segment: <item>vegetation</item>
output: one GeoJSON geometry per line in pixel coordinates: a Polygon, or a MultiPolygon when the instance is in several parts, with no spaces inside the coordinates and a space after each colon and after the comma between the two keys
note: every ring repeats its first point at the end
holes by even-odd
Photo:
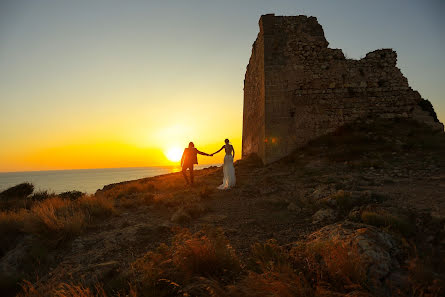
{"type": "MultiPolygon", "coordinates": [[[[392,294],[403,296],[443,296],[443,246],[443,218],[427,219],[418,214],[414,221],[410,212],[398,209],[391,191],[384,189],[398,186],[398,180],[385,171],[405,161],[411,165],[424,157],[423,152],[443,151],[443,137],[419,125],[405,122],[393,128],[389,122],[383,121],[371,127],[364,123],[345,127],[331,135],[322,137],[291,156],[271,165],[259,166],[260,161],[252,156],[235,164],[239,180],[238,187],[230,192],[215,192],[213,185],[220,181],[218,169],[196,172],[197,187],[187,189],[180,173],[107,186],[93,195],[72,191],[56,195],[45,191],[34,192],[34,185],[22,184],[0,193],[0,232],[6,239],[0,245],[1,257],[29,238],[33,240],[21,262],[23,275],[0,275],[0,290],[10,296],[16,291],[18,282],[22,285],[20,296],[70,296],[74,297],[109,296],[373,296],[369,259],[360,248],[351,247],[336,237],[322,240],[307,236],[329,221],[311,225],[313,214],[321,208],[328,208],[335,213],[337,221],[353,217],[354,222],[340,222],[359,228],[371,228],[359,222],[381,228],[380,232],[387,231],[396,244],[389,252],[392,260],[398,263],[395,281],[402,282],[393,288],[389,276],[381,285],[392,294]],[[67,244],[71,239],[91,229],[95,231],[79,238],[78,256],[84,254],[97,238],[111,240],[104,245],[114,245],[105,253],[94,253],[87,264],[78,262],[82,269],[74,278],[49,276],[50,267],[66,268],[48,255],[60,250],[68,254],[67,244]],[[99,266],[108,262],[116,262],[114,269],[105,269],[87,280],[99,266]],[[243,212],[244,225],[227,222],[236,217],[232,213],[243,212]],[[123,245],[122,250],[129,249],[128,255],[117,255],[113,241],[123,245]],[[273,186],[272,192],[265,189],[264,184],[273,186]],[[199,219],[210,210],[215,213],[199,219]],[[203,223],[220,226],[226,229],[207,226],[203,223]],[[115,213],[122,214],[104,221],[115,213]],[[212,180],[207,184],[202,177],[212,180]]],[[[431,153],[432,162],[440,161],[443,155],[431,153]]]]}
{"type": "Polygon", "coordinates": [[[392,214],[384,213],[379,213],[371,211],[362,211],[361,218],[364,223],[378,227],[385,227],[390,229],[393,231],[398,232],[405,236],[411,236],[415,231],[415,226],[406,218],[402,216],[397,216],[392,214]]]}

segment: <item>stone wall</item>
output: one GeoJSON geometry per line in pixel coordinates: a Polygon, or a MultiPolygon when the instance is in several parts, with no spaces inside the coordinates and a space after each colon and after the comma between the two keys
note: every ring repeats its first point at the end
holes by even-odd
{"type": "Polygon", "coordinates": [[[260,31],[253,47],[244,82],[243,156],[256,152],[265,163],[270,163],[290,153],[314,138],[333,131],[344,124],[352,122],[360,118],[373,117],[394,118],[398,117],[411,118],[429,124],[433,129],[443,130],[443,125],[433,117],[431,110],[423,110],[421,102],[425,102],[417,91],[411,90],[407,80],[396,66],[397,53],[390,49],[381,49],[369,53],[361,60],[346,59],[341,49],[329,49],[322,28],[315,17],[299,16],[286,16],[264,15],[259,20],[260,31]]]}

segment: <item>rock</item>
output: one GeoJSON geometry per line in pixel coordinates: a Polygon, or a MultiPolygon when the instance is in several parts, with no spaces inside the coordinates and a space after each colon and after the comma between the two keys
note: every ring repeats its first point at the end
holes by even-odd
{"type": "Polygon", "coordinates": [[[325,209],[321,209],[316,212],[312,217],[312,223],[315,224],[323,222],[331,222],[335,221],[336,217],[336,212],[332,209],[329,208],[325,209]]]}
{"type": "Polygon", "coordinates": [[[349,212],[348,217],[348,219],[352,220],[350,221],[359,222],[361,219],[361,211],[360,207],[355,207],[349,212]]]}
{"type": "Polygon", "coordinates": [[[226,219],[228,217],[225,215],[210,214],[205,216],[199,219],[201,220],[210,223],[215,223],[220,222],[226,219]]]}
{"type": "Polygon", "coordinates": [[[385,279],[389,276],[391,272],[399,268],[400,266],[395,257],[399,251],[396,240],[389,234],[374,227],[362,224],[345,222],[329,225],[324,227],[318,231],[311,234],[308,238],[309,242],[313,243],[325,241],[330,241],[334,243],[339,243],[343,246],[348,247],[353,252],[358,254],[362,263],[366,270],[367,282],[372,293],[383,296],[389,288],[385,287],[385,279]]]}
{"type": "Polygon", "coordinates": [[[109,262],[105,262],[97,264],[91,265],[90,268],[94,268],[110,266],[118,266],[119,262],[115,261],[107,261],[109,262]]]}
{"type": "Polygon", "coordinates": [[[293,202],[289,204],[287,208],[289,211],[296,212],[300,212],[301,210],[301,208],[294,203],[293,202]]]}
{"type": "Polygon", "coordinates": [[[191,221],[191,216],[187,213],[185,212],[183,208],[180,208],[172,215],[171,220],[172,222],[181,224],[184,223],[191,221]]]}
{"type": "Polygon", "coordinates": [[[312,197],[316,200],[320,200],[318,199],[324,198],[330,195],[335,192],[335,188],[332,187],[327,185],[321,184],[316,187],[312,194],[312,197]]]}

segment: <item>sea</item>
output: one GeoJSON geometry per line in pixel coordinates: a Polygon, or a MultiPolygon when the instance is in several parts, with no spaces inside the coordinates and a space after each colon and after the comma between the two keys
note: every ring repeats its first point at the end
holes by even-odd
{"type": "MultiPolygon", "coordinates": [[[[31,182],[35,187],[35,191],[44,190],[58,194],[67,191],[75,190],[91,194],[95,193],[97,189],[101,189],[104,186],[109,184],[149,177],[171,173],[180,171],[182,169],[178,166],[165,166],[163,167],[144,167],[122,168],[92,169],[61,170],[39,171],[17,172],[0,172],[0,192],[8,188],[24,182],[31,182]]],[[[217,165],[215,164],[196,165],[194,169],[201,169],[217,165]]]]}

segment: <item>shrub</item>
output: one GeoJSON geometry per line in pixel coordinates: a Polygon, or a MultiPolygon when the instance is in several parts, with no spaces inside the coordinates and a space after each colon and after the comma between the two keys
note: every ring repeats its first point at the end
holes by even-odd
{"type": "Polygon", "coordinates": [[[444,260],[438,259],[422,259],[416,256],[408,260],[409,283],[408,294],[411,296],[430,296],[434,297],[443,296],[445,285],[445,279],[441,278],[438,278],[433,268],[432,262],[438,262],[443,265],[444,260]]]}
{"type": "Polygon", "coordinates": [[[27,183],[23,183],[12,187],[0,193],[0,209],[7,210],[25,208],[29,207],[30,202],[27,198],[34,190],[34,185],[27,183]]]}
{"type": "Polygon", "coordinates": [[[335,199],[337,205],[340,210],[344,212],[347,212],[354,207],[356,203],[349,193],[344,191],[345,190],[339,190],[331,197],[334,199],[335,199]]]}
{"type": "Polygon", "coordinates": [[[86,224],[86,217],[84,212],[78,207],[68,200],[64,200],[58,197],[53,197],[34,205],[31,209],[30,212],[25,221],[25,231],[36,235],[54,239],[65,239],[71,237],[80,233],[86,224]]]}
{"type": "MultiPolygon", "coordinates": [[[[176,296],[180,290],[199,290],[200,285],[196,283],[196,279],[213,279],[224,283],[236,276],[241,270],[241,264],[234,251],[220,229],[209,229],[204,232],[191,233],[187,230],[181,230],[173,239],[171,246],[163,244],[159,246],[157,250],[149,252],[132,264],[132,273],[135,287],[141,292],[148,293],[149,296],[176,296]]],[[[218,287],[214,282],[214,290],[218,287]]]]}
{"type": "Polygon", "coordinates": [[[23,231],[23,223],[24,219],[27,214],[26,210],[23,209],[19,211],[12,211],[0,212],[0,233],[2,236],[2,240],[0,244],[0,258],[16,244],[16,240],[22,235],[23,231]]]}
{"type": "Polygon", "coordinates": [[[58,196],[64,199],[76,200],[85,195],[85,193],[79,191],[73,190],[75,191],[69,191],[58,194],[58,196]]]}
{"type": "Polygon", "coordinates": [[[41,191],[36,192],[31,196],[29,197],[31,201],[35,202],[36,201],[42,201],[50,197],[54,197],[56,195],[53,193],[51,193],[45,190],[44,191],[40,190],[41,191]]]}
{"type": "Polygon", "coordinates": [[[15,186],[9,188],[0,193],[0,199],[23,199],[27,197],[33,193],[34,189],[34,185],[26,182],[27,183],[22,183],[15,186]]]}
{"type": "MultiPolygon", "coordinates": [[[[111,296],[107,294],[102,285],[103,284],[98,283],[92,288],[85,287],[84,285],[79,284],[79,285],[63,283],[57,284],[50,284],[40,287],[35,287],[32,283],[25,281],[22,285],[22,291],[16,296],[19,297],[83,297],[104,297],[111,296]]],[[[137,297],[136,292],[130,288],[130,289],[127,295],[126,292],[116,292],[112,296],[118,297],[120,296],[137,297]]]]}
{"type": "Polygon", "coordinates": [[[0,212],[0,234],[4,235],[5,236],[9,236],[17,234],[23,229],[23,222],[24,218],[27,214],[26,210],[22,210],[20,211],[8,211],[0,212]]]}
{"type": "Polygon", "coordinates": [[[236,273],[240,271],[240,263],[233,249],[225,237],[220,229],[209,229],[206,233],[200,232],[192,234],[187,231],[177,234],[174,239],[173,243],[174,253],[172,259],[176,266],[188,277],[195,275],[216,277],[221,276],[224,272],[231,273],[236,273]]]}
{"type": "Polygon", "coordinates": [[[281,272],[284,271],[288,271],[291,267],[288,253],[280,246],[277,244],[276,240],[270,240],[265,243],[257,243],[252,246],[252,258],[260,270],[261,271],[277,271],[281,272]]]}
{"type": "Polygon", "coordinates": [[[411,236],[415,231],[415,225],[409,222],[406,218],[401,216],[397,216],[385,213],[379,213],[371,211],[362,211],[361,218],[364,223],[378,227],[386,227],[396,232],[398,232],[405,236],[411,236]]]}
{"type": "Polygon", "coordinates": [[[97,193],[98,196],[104,196],[112,198],[120,198],[131,195],[150,192],[153,192],[155,189],[154,184],[141,181],[134,181],[130,182],[116,185],[106,190],[97,193]]]}
{"type": "Polygon", "coordinates": [[[296,274],[292,272],[276,272],[272,271],[260,274],[251,272],[250,271],[247,277],[235,285],[229,287],[229,296],[240,296],[238,297],[247,296],[255,297],[272,296],[289,297],[296,296],[307,297],[314,296],[314,291],[311,287],[309,282],[306,281],[305,277],[301,274],[296,274]]]}
{"type": "Polygon", "coordinates": [[[91,196],[84,196],[78,200],[79,206],[83,209],[85,213],[92,217],[105,217],[111,215],[115,212],[114,205],[114,201],[105,197],[101,196],[89,195],[91,196]]]}
{"type": "Polygon", "coordinates": [[[313,286],[323,283],[328,283],[334,288],[339,291],[344,291],[344,288],[353,286],[358,287],[364,287],[366,284],[366,268],[357,250],[351,250],[337,242],[329,241],[319,241],[307,243],[299,243],[293,247],[289,253],[292,260],[294,269],[303,273],[307,279],[312,281],[313,286]]]}
{"type": "Polygon", "coordinates": [[[154,195],[150,193],[135,193],[137,194],[132,194],[124,196],[118,199],[119,205],[125,208],[129,208],[138,207],[142,205],[151,205],[154,201],[154,195]]]}

